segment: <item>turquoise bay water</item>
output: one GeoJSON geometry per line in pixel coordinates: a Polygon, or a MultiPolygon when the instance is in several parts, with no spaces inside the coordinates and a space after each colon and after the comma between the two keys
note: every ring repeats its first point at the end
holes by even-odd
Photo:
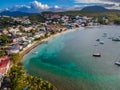
{"type": "Polygon", "coordinates": [[[109,37],[120,36],[120,26],[99,26],[101,27],[88,28],[82,29],[84,30],[79,30],[67,33],[50,40],[46,43],[39,45],[30,52],[24,57],[23,64],[28,73],[42,78],[49,81],[55,85],[58,89],[59,90],[120,90],[120,67],[114,65],[114,63],[116,59],[120,54],[120,42],[114,42],[110,39],[108,39],[109,37]],[[103,57],[98,58],[92,57],[93,52],[97,52],[101,52],[102,56],[103,57]],[[95,40],[99,38],[103,41],[104,41],[104,45],[101,45],[95,40]],[[103,33],[107,33],[107,37],[102,37],[103,33]],[[38,51],[38,54],[33,54],[34,51],[38,51]],[[98,44],[98,47],[93,45],[98,44]]]}

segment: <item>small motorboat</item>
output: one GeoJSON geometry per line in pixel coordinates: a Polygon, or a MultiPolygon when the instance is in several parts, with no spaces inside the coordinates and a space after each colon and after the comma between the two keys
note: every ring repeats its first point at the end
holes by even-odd
{"type": "Polygon", "coordinates": [[[93,53],[93,56],[96,57],[101,57],[101,54],[99,53],[93,53]]]}
{"type": "Polygon", "coordinates": [[[112,41],[120,41],[120,38],[117,37],[115,38],[116,37],[112,38],[112,41]]]}
{"type": "Polygon", "coordinates": [[[112,39],[112,37],[108,37],[108,39],[112,39]]]}
{"type": "Polygon", "coordinates": [[[98,46],[98,44],[93,45],[96,46],[98,46]]]}
{"type": "Polygon", "coordinates": [[[35,51],[31,53],[36,54],[39,52],[35,51]]]}
{"type": "Polygon", "coordinates": [[[107,33],[103,33],[103,37],[107,37],[107,33]]]}
{"type": "Polygon", "coordinates": [[[99,42],[100,40],[101,39],[97,39],[95,40],[99,42]]]}
{"type": "Polygon", "coordinates": [[[116,65],[120,66],[120,61],[116,61],[115,64],[116,65]]]}
{"type": "Polygon", "coordinates": [[[99,44],[104,44],[104,41],[100,41],[99,44]]]}

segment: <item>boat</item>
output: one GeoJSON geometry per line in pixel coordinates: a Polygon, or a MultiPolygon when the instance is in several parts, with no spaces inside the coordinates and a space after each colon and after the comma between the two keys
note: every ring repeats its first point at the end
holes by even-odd
{"type": "Polygon", "coordinates": [[[96,46],[98,46],[98,44],[93,45],[96,46]]]}
{"type": "Polygon", "coordinates": [[[103,33],[103,35],[107,35],[107,33],[103,33]]]}
{"type": "Polygon", "coordinates": [[[115,64],[116,65],[120,66],[120,61],[116,61],[115,64]]]}
{"type": "Polygon", "coordinates": [[[108,37],[108,39],[112,39],[112,37],[108,37]]]}
{"type": "Polygon", "coordinates": [[[107,37],[107,33],[103,33],[103,37],[107,37]]]}
{"type": "MultiPolygon", "coordinates": [[[[117,57],[116,62],[113,64],[120,66],[120,57],[117,57]]],[[[120,55],[119,54],[119,56],[120,56],[120,55]]]]}
{"type": "Polygon", "coordinates": [[[112,38],[112,41],[120,41],[120,38],[119,37],[116,37],[112,38]]]}
{"type": "Polygon", "coordinates": [[[104,41],[100,41],[99,44],[104,44],[104,41]]]}
{"type": "Polygon", "coordinates": [[[36,54],[39,52],[35,51],[31,53],[36,54]]]}
{"type": "Polygon", "coordinates": [[[100,41],[100,39],[96,39],[96,41],[100,41]]]}
{"type": "Polygon", "coordinates": [[[101,57],[101,54],[99,53],[93,53],[93,56],[96,57],[101,57]]]}

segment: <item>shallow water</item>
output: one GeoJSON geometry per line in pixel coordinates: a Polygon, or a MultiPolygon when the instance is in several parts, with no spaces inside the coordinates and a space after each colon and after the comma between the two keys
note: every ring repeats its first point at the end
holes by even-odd
{"type": "Polygon", "coordinates": [[[46,43],[39,45],[26,55],[25,56],[23,62],[25,68],[30,74],[38,76],[43,78],[44,79],[49,81],[55,85],[58,89],[59,90],[120,90],[120,67],[119,67],[113,64],[116,60],[116,59],[120,54],[120,42],[115,42],[110,39],[108,39],[109,37],[120,36],[120,26],[102,26],[98,27],[90,28],[85,28],[85,29],[67,33],[50,40],[46,43]],[[102,56],[103,57],[98,58],[92,57],[93,52],[100,52],[102,56]],[[96,40],[98,38],[105,42],[104,43],[103,45],[99,44],[96,40]],[[107,37],[102,37],[103,33],[107,33],[107,37]],[[31,52],[38,51],[39,53],[35,55],[31,52]],[[99,45],[97,46],[93,46],[97,44],[99,45]]]}

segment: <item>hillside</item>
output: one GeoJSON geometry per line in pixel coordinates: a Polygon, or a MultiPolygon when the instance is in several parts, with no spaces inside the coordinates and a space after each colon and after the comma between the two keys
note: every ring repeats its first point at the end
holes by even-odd
{"type": "Polygon", "coordinates": [[[4,11],[0,13],[0,15],[11,16],[21,16],[30,15],[30,13],[28,13],[17,11],[12,12],[8,11],[4,11]]]}
{"type": "Polygon", "coordinates": [[[83,8],[81,11],[94,12],[108,12],[109,10],[101,6],[90,6],[83,8]]]}

